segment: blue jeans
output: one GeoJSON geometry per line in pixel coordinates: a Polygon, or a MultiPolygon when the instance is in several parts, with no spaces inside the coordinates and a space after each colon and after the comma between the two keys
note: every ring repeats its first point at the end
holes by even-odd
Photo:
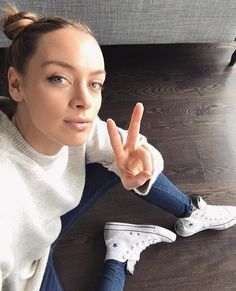
{"type": "MultiPolygon", "coordinates": [[[[64,291],[64,290],[56,274],[53,264],[53,250],[57,242],[80,218],[104,193],[113,186],[120,182],[119,176],[109,171],[100,164],[90,164],[86,166],[86,181],[81,201],[78,206],[61,217],[62,227],[59,237],[52,246],[46,269],[40,291],[64,291]]],[[[178,217],[187,217],[191,215],[192,209],[192,200],[188,197],[176,187],[161,173],[146,196],[142,196],[135,194],[142,199],[156,205],[178,217]]],[[[124,286],[126,275],[126,263],[122,263],[115,260],[107,260],[104,265],[104,271],[99,289],[99,291],[122,291],[124,286]]]]}

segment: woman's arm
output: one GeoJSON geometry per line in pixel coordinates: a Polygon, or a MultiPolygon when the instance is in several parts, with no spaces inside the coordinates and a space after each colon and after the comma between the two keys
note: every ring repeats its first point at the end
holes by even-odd
{"type": "MultiPolygon", "coordinates": [[[[0,192],[0,228],[1,232],[0,253],[0,291],[2,290],[2,285],[4,285],[4,281],[11,273],[13,269],[14,265],[14,258],[11,247],[11,240],[12,242],[11,235],[11,226],[9,222],[8,216],[6,212],[9,210],[9,204],[5,203],[4,203],[6,199],[3,198],[7,196],[2,196],[2,192],[0,192]]],[[[3,186],[3,190],[7,188],[3,186]]],[[[0,168],[0,172],[1,174],[1,170],[0,168]]],[[[4,184],[4,182],[1,183],[4,184]]]]}

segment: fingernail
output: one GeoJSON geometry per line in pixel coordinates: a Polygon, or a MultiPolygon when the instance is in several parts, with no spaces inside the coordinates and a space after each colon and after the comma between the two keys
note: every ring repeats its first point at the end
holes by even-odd
{"type": "Polygon", "coordinates": [[[151,172],[149,171],[147,171],[146,174],[148,177],[151,177],[151,172]]]}

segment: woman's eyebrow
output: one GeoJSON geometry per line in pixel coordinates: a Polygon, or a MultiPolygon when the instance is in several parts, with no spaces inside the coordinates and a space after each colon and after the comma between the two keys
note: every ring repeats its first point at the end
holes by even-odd
{"type": "Polygon", "coordinates": [[[48,65],[53,64],[68,68],[72,69],[74,70],[75,68],[71,65],[68,63],[57,60],[48,60],[50,61],[46,61],[41,64],[42,67],[44,67],[48,65]]]}
{"type": "MultiPolygon", "coordinates": [[[[72,70],[76,70],[75,67],[68,63],[62,61],[56,60],[48,60],[50,61],[46,61],[41,64],[42,67],[44,67],[51,64],[59,65],[60,66],[71,69],[72,70]]],[[[101,74],[106,75],[106,71],[102,69],[98,70],[96,70],[92,72],[91,71],[91,75],[97,75],[101,74]]]]}

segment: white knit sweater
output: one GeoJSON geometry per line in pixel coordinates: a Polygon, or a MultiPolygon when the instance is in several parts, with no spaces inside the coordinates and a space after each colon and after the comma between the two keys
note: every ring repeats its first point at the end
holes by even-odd
{"type": "MultiPolygon", "coordinates": [[[[87,163],[97,162],[102,164],[110,170],[118,173],[114,161],[113,154],[106,127],[106,123],[97,118],[94,123],[86,144],[76,147],[70,147],[64,146],[56,156],[47,156],[37,152],[28,144],[17,129],[3,112],[0,112],[0,225],[1,236],[0,243],[0,291],[39,291],[46,266],[51,244],[55,241],[61,231],[61,224],[60,217],[78,205],[80,201],[85,182],[85,167],[87,163]]],[[[158,163],[158,169],[145,189],[135,191],[144,196],[150,188],[152,183],[163,169],[163,161],[159,152],[150,146],[151,150],[155,152],[158,163]]],[[[119,129],[121,140],[126,141],[127,132],[119,129]]],[[[140,135],[140,142],[146,143],[146,139],[140,135]]]]}

